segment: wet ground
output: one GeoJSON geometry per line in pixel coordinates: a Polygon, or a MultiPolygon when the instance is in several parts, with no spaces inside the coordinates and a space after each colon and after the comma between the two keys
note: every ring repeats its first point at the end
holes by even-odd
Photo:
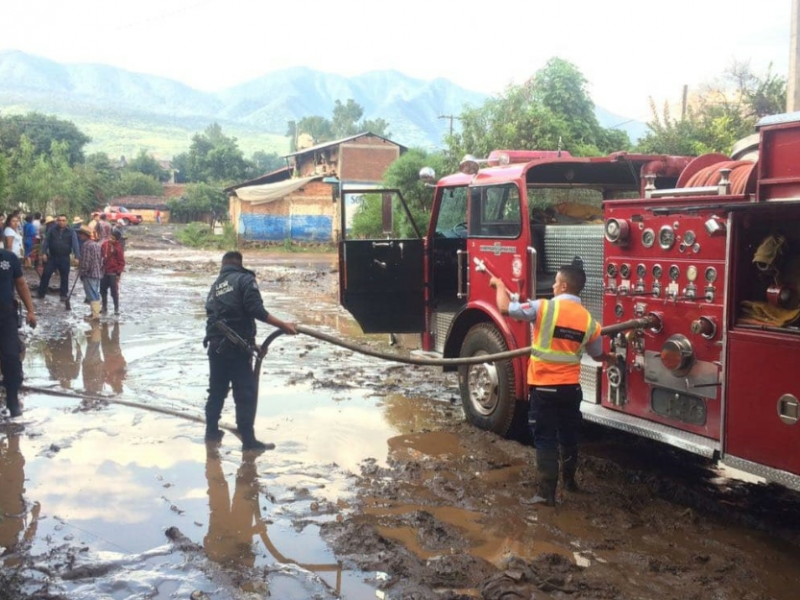
{"type": "MultiPolygon", "coordinates": [[[[0,598],[279,598],[287,600],[313,598],[644,598],[793,599],[800,588],[800,498],[779,488],[724,479],[706,463],[657,445],[587,427],[580,476],[583,493],[561,495],[557,509],[533,508],[518,503],[535,492],[532,448],[463,425],[455,378],[431,370],[380,362],[303,337],[277,339],[264,363],[256,428],[260,438],[276,443],[276,449],[258,456],[243,455],[238,440],[228,433],[219,446],[205,446],[201,422],[208,369],[201,344],[204,295],[218,268],[219,252],[188,251],[174,245],[168,228],[130,233],[129,269],[122,281],[122,314],[91,326],[81,318],[86,309],[79,299],[68,312],[53,296],[39,304],[40,326],[27,334],[25,415],[0,424],[0,598]]],[[[247,256],[248,265],[257,271],[266,305],[279,316],[389,349],[384,336],[364,337],[337,305],[334,256],[288,254],[247,256]]],[[[234,424],[230,398],[222,420],[234,424]]]]}

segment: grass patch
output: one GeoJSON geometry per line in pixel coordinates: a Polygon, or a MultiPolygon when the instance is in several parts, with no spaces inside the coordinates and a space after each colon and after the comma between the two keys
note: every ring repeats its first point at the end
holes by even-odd
{"type": "Polygon", "coordinates": [[[192,222],[176,231],[176,237],[178,241],[187,247],[205,249],[234,250],[237,246],[237,237],[233,224],[227,222],[223,226],[223,231],[221,235],[216,235],[208,224],[200,222],[192,222]]]}

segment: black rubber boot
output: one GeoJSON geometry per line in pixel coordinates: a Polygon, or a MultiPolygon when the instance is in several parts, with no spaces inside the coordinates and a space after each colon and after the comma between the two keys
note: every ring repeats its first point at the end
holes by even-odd
{"type": "Polygon", "coordinates": [[[275,449],[275,444],[262,442],[256,439],[253,430],[242,431],[242,451],[260,452],[275,449]]]}
{"type": "Polygon", "coordinates": [[[563,447],[561,453],[562,463],[561,467],[562,473],[562,478],[565,489],[570,492],[575,493],[581,491],[575,480],[578,463],[578,451],[577,447],[563,447]]]}
{"type": "Polygon", "coordinates": [[[218,428],[218,421],[209,421],[206,423],[205,440],[207,442],[219,442],[224,437],[225,432],[218,428]]]}
{"type": "Polygon", "coordinates": [[[19,402],[18,392],[6,389],[6,405],[12,418],[19,417],[23,414],[22,413],[19,402]]]}

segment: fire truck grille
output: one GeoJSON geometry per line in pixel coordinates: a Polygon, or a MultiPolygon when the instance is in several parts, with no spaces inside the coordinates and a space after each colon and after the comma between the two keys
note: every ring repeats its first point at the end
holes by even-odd
{"type": "Polygon", "coordinates": [[[598,321],[602,323],[603,269],[603,225],[548,225],[546,229],[544,240],[544,268],[547,273],[556,273],[559,267],[571,263],[574,257],[578,256],[582,259],[587,278],[587,282],[581,296],[584,305],[598,321]]]}

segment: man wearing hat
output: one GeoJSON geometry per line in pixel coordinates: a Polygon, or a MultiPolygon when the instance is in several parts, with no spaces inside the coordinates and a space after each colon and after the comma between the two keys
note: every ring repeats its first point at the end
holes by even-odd
{"type": "Polygon", "coordinates": [[[68,227],[66,214],[59,214],[56,220],[56,226],[51,228],[46,234],[43,240],[41,254],[45,264],[37,294],[40,299],[45,297],[49,284],[50,279],[54,271],[58,269],[60,276],[60,295],[62,300],[66,300],[68,293],[68,283],[70,268],[70,254],[73,254],[76,260],[80,260],[80,249],[75,231],[68,227]]]}
{"type": "Polygon", "coordinates": [[[79,273],[83,283],[85,292],[91,307],[91,312],[88,318],[92,320],[99,320],[101,308],[100,295],[100,285],[103,274],[103,263],[100,244],[92,238],[92,232],[87,226],[82,226],[77,233],[82,245],[79,273]]]}
{"type": "Polygon", "coordinates": [[[79,216],[75,216],[72,221],[72,228],[77,232],[83,224],[83,218],[79,216]]]}

